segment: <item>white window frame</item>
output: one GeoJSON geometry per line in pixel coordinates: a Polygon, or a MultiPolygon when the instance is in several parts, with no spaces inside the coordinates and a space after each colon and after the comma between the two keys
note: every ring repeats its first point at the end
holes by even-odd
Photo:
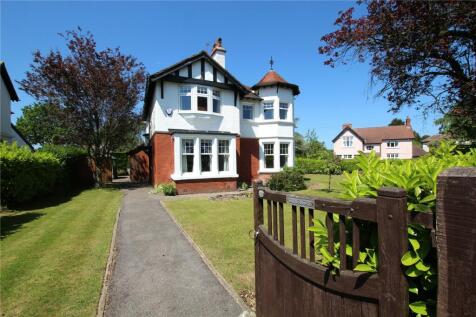
{"type": "Polygon", "coordinates": [[[263,120],[268,121],[274,120],[275,115],[274,112],[274,102],[270,101],[271,102],[264,102],[263,105],[263,120]],[[266,114],[269,109],[272,116],[271,118],[266,118],[266,114]]]}
{"type": "Polygon", "coordinates": [[[374,150],[374,145],[367,145],[365,146],[367,151],[371,151],[374,150]]]}
{"type": "Polygon", "coordinates": [[[345,136],[343,136],[343,146],[346,147],[352,147],[353,145],[353,136],[349,135],[345,136]]]}
{"type": "Polygon", "coordinates": [[[200,169],[200,173],[202,174],[211,173],[213,168],[213,139],[209,138],[201,138],[200,140],[199,138],[200,150],[199,155],[200,169]],[[203,155],[209,156],[209,170],[207,171],[203,171],[202,160],[202,156],[205,156],[203,155]],[[205,146],[204,144],[205,142],[210,144],[205,146]],[[207,151],[204,151],[204,148],[207,148],[207,151]]]}
{"type": "Polygon", "coordinates": [[[275,166],[275,142],[264,142],[263,145],[263,151],[264,155],[263,156],[264,168],[270,170],[268,169],[273,169],[277,168],[275,166]],[[268,167],[266,163],[266,158],[268,157],[272,157],[272,167],[268,167]],[[271,153],[267,153],[267,148],[270,149],[271,149],[271,153]]]}
{"type": "Polygon", "coordinates": [[[232,135],[195,134],[185,133],[177,133],[173,135],[174,145],[174,171],[170,178],[175,181],[180,180],[206,179],[217,178],[238,178],[237,169],[236,144],[236,136],[232,135]],[[183,172],[182,159],[183,150],[181,141],[186,139],[190,139],[194,141],[193,156],[193,172],[183,172]],[[218,150],[219,140],[228,140],[229,146],[228,171],[219,172],[218,150]],[[201,148],[201,140],[211,140],[211,168],[210,172],[201,172],[202,167],[201,162],[202,149],[201,148]]]}
{"type": "Polygon", "coordinates": [[[242,119],[247,120],[253,120],[254,118],[254,107],[252,105],[244,104],[242,107],[242,119]],[[249,118],[245,118],[245,109],[247,109],[250,113],[251,117],[249,118]]]}
{"type": "Polygon", "coordinates": [[[344,154],[343,157],[343,159],[352,159],[353,157],[353,155],[351,154],[344,154]]]}
{"type": "Polygon", "coordinates": [[[221,112],[221,91],[216,89],[213,89],[212,94],[212,112],[218,114],[222,113],[221,112]],[[216,113],[214,105],[215,100],[219,101],[218,102],[218,110],[216,113]]]}
{"type": "Polygon", "coordinates": [[[399,153],[387,153],[387,159],[399,159],[399,153]]]}
{"type": "Polygon", "coordinates": [[[180,157],[181,163],[180,161],[181,169],[181,173],[185,175],[188,174],[192,174],[195,170],[196,166],[195,161],[195,139],[193,138],[184,138],[180,140],[180,157]],[[192,170],[191,172],[187,171],[184,170],[183,157],[185,156],[191,156],[193,157],[192,170]],[[185,141],[191,141],[192,143],[192,151],[190,152],[185,150],[186,147],[184,145],[185,141]]]}
{"type": "Polygon", "coordinates": [[[279,105],[279,119],[282,120],[287,121],[289,118],[289,110],[290,108],[289,103],[280,102],[279,105]],[[285,118],[281,118],[281,111],[284,110],[286,111],[286,115],[285,118]]]}
{"type": "Polygon", "coordinates": [[[226,139],[218,139],[218,173],[226,173],[230,171],[230,140],[226,139]],[[227,164],[228,168],[223,170],[222,172],[220,169],[220,157],[226,157],[228,161],[229,162],[227,164]],[[224,148],[219,144],[222,142],[227,142],[226,151],[223,151],[224,148]]]}
{"type": "Polygon", "coordinates": [[[279,167],[281,168],[288,167],[289,165],[289,153],[290,143],[286,142],[280,142],[279,145],[279,167]],[[284,166],[281,166],[281,158],[284,156],[286,159],[284,166]],[[282,150],[284,145],[285,147],[286,150],[284,154],[282,150]]]}
{"type": "Polygon", "coordinates": [[[209,91],[208,87],[204,86],[196,86],[196,98],[195,96],[196,104],[196,108],[198,112],[210,112],[210,100],[209,91]],[[206,103],[206,110],[200,110],[198,107],[198,98],[206,98],[207,102],[206,103]]]}
{"type": "Polygon", "coordinates": [[[393,149],[398,148],[399,145],[399,141],[391,140],[386,142],[387,148],[391,148],[393,149]]]}
{"type": "Polygon", "coordinates": [[[193,92],[192,94],[193,87],[188,85],[184,85],[186,86],[180,86],[179,89],[179,111],[187,112],[188,111],[192,111],[193,109],[193,92]],[[186,96],[190,97],[190,109],[186,110],[187,109],[182,109],[182,96],[186,96]]]}

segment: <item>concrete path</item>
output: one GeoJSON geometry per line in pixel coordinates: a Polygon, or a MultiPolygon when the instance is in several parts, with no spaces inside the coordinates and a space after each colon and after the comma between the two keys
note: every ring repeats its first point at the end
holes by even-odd
{"type": "Polygon", "coordinates": [[[116,252],[115,264],[108,292],[107,304],[105,310],[105,316],[238,316],[243,312],[232,296],[228,293],[181,232],[156,198],[149,195],[149,187],[124,189],[125,196],[118,224],[116,243],[116,252]]]}

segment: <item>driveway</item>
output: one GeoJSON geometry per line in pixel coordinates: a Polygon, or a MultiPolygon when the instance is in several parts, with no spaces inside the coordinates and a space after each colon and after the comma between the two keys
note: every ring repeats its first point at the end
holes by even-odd
{"type": "Polygon", "coordinates": [[[125,196],[118,224],[116,243],[116,254],[114,268],[109,286],[105,316],[239,316],[242,312],[241,307],[225,289],[181,232],[174,222],[160,204],[159,200],[149,194],[150,187],[124,189],[125,196]]]}

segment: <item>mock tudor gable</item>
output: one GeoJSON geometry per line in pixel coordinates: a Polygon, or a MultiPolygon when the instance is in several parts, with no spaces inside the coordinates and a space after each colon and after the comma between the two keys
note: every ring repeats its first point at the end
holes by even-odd
{"type": "Polygon", "coordinates": [[[265,178],[287,166],[294,166],[294,96],[300,93],[298,86],[288,82],[272,69],[253,87],[245,86],[226,69],[226,51],[222,44],[222,40],[218,39],[213,46],[211,54],[202,51],[149,76],[147,82],[143,113],[143,117],[147,124],[147,134],[150,139],[151,182],[155,185],[172,181],[176,183],[178,193],[205,192],[232,190],[237,189],[237,182],[249,182],[258,178],[265,178]]]}

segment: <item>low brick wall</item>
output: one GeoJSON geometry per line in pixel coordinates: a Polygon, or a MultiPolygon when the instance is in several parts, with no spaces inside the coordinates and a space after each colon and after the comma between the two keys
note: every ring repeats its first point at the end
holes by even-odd
{"type": "Polygon", "coordinates": [[[237,178],[227,178],[223,179],[221,178],[219,179],[214,179],[192,180],[176,181],[176,188],[179,195],[183,194],[202,193],[233,191],[237,190],[237,178]]]}

